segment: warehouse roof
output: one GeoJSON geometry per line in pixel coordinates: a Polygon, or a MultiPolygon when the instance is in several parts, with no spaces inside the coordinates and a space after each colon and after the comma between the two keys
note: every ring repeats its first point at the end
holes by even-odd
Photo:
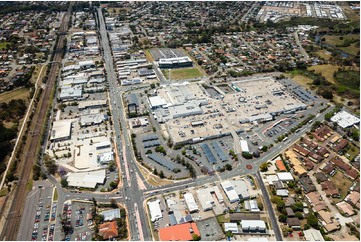
{"type": "Polygon", "coordinates": [[[262,220],[241,220],[241,225],[242,229],[248,229],[253,230],[257,229],[260,230],[264,230],[266,229],[266,225],[264,221],[262,220]]]}
{"type": "Polygon", "coordinates": [[[106,176],[105,170],[96,170],[98,171],[84,172],[72,173],[68,173],[68,179],[67,177],[68,184],[69,186],[74,187],[94,188],[95,188],[97,184],[103,184],[106,176]]]}
{"type": "Polygon", "coordinates": [[[223,181],[221,184],[222,187],[227,196],[231,203],[238,201],[239,201],[239,197],[233,185],[230,181],[226,180],[228,181],[223,181]]]}
{"type": "Polygon", "coordinates": [[[68,138],[70,138],[71,132],[71,125],[72,121],[70,120],[57,120],[59,121],[54,121],[51,133],[51,135],[50,139],[53,140],[68,138]]]}

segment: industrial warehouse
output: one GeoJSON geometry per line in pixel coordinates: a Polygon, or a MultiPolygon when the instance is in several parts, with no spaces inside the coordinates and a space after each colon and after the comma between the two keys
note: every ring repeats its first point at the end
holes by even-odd
{"type": "Polygon", "coordinates": [[[296,92],[289,93],[284,85],[270,77],[261,77],[263,78],[236,81],[227,86],[233,91],[225,94],[218,86],[209,86],[199,83],[190,83],[186,82],[182,83],[160,86],[154,95],[149,97],[148,101],[155,117],[175,143],[182,143],[200,141],[209,138],[214,138],[230,134],[230,127],[237,131],[250,126],[274,120],[277,115],[294,113],[298,111],[304,110],[308,107],[298,99],[307,98],[307,92],[299,90],[296,92]],[[265,86],[261,90],[259,86],[265,86]]]}

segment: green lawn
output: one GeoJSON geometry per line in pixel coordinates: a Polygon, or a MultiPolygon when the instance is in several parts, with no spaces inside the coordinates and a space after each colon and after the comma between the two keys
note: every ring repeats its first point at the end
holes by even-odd
{"type": "Polygon", "coordinates": [[[350,155],[350,157],[345,156],[350,160],[353,160],[360,151],[359,151],[358,147],[354,146],[355,145],[350,144],[350,146],[349,150],[345,153],[350,155]]]}
{"type": "Polygon", "coordinates": [[[344,43],[344,41],[350,41],[354,40],[355,41],[360,39],[359,35],[326,35],[325,37],[324,35],[325,41],[326,43],[332,45],[340,45],[344,43]]]}
{"type": "Polygon", "coordinates": [[[171,80],[180,80],[189,79],[198,78],[203,76],[201,72],[195,67],[192,68],[188,68],[172,69],[170,71],[170,77],[169,74],[169,70],[167,69],[163,69],[162,72],[166,79],[169,79],[169,76],[171,80]]]}
{"type": "Polygon", "coordinates": [[[11,47],[11,42],[0,42],[0,50],[3,49],[7,49],[6,45],[9,44],[11,47]]]}
{"type": "Polygon", "coordinates": [[[341,85],[354,90],[359,91],[360,85],[360,78],[359,71],[347,70],[343,71],[337,71],[335,75],[335,78],[338,84],[339,83],[341,85]]]}

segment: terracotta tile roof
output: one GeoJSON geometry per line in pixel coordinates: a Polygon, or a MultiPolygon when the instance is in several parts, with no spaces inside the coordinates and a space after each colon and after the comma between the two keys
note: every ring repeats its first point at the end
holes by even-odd
{"type": "Polygon", "coordinates": [[[276,165],[279,171],[287,171],[287,170],[282,160],[276,160],[276,165]]]}
{"type": "Polygon", "coordinates": [[[104,223],[99,226],[99,235],[103,237],[103,239],[107,239],[114,238],[118,236],[118,227],[116,221],[111,221],[113,222],[108,222],[104,223]]]}
{"type": "Polygon", "coordinates": [[[197,225],[193,222],[191,223],[186,223],[172,226],[166,227],[159,229],[159,237],[160,241],[189,241],[193,239],[192,236],[194,234],[200,235],[197,225]]]}

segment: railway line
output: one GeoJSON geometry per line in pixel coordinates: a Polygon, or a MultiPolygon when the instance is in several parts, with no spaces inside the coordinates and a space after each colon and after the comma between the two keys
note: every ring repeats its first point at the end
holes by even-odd
{"type": "MultiPolygon", "coordinates": [[[[56,64],[52,64],[48,77],[45,89],[42,94],[41,98],[37,105],[36,112],[32,121],[31,130],[33,131],[31,135],[27,137],[27,144],[22,152],[23,158],[19,165],[18,169],[19,179],[14,192],[14,198],[8,202],[11,202],[10,209],[7,215],[4,216],[6,220],[0,236],[1,240],[13,241],[16,240],[18,230],[21,220],[22,212],[27,192],[27,184],[29,180],[33,165],[34,165],[37,159],[37,152],[42,135],[41,131],[46,117],[50,102],[48,102],[54,87],[60,66],[56,64]]],[[[59,32],[62,33],[67,31],[73,2],[70,2],[69,8],[63,19],[59,32]]],[[[60,34],[55,50],[62,49],[64,44],[64,40],[67,36],[60,34]]],[[[54,52],[53,63],[61,62],[62,58],[62,51],[54,52]]]]}

